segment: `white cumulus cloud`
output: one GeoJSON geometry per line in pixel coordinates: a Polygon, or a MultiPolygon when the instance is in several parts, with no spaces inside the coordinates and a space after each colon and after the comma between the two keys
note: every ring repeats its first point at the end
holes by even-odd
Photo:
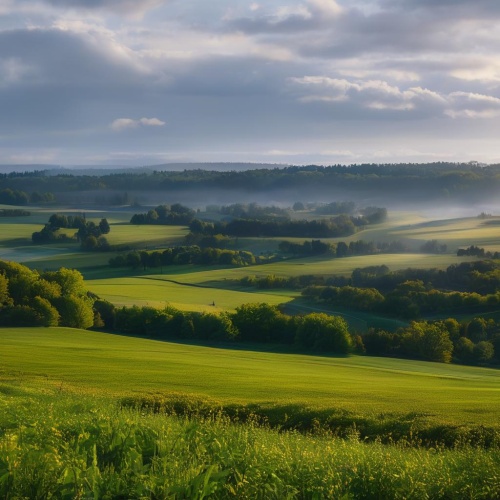
{"type": "Polygon", "coordinates": [[[165,125],[165,122],[155,117],[151,118],[146,118],[144,117],[136,120],[129,118],[120,118],[116,119],[111,123],[110,127],[115,131],[120,131],[128,129],[136,128],[142,126],[156,127],[165,125]]]}

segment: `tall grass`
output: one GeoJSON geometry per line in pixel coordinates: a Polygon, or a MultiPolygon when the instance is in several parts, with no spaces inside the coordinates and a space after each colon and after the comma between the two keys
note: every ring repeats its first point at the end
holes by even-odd
{"type": "Polygon", "coordinates": [[[278,432],[252,423],[236,424],[217,414],[198,419],[161,416],[144,411],[119,408],[114,401],[102,398],[67,394],[62,391],[23,390],[11,384],[3,384],[0,389],[0,498],[188,498],[192,499],[213,498],[267,499],[306,498],[385,498],[477,498],[492,499],[500,497],[500,453],[498,449],[486,450],[465,445],[450,449],[412,448],[403,443],[397,445],[367,444],[360,440],[355,430],[344,440],[333,438],[329,435],[306,435],[293,432],[278,432]]]}

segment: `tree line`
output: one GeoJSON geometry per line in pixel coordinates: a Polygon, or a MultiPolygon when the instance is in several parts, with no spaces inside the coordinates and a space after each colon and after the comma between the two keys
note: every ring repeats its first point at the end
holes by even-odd
{"type": "Polygon", "coordinates": [[[255,286],[267,288],[278,288],[303,289],[309,286],[318,286],[317,290],[313,288],[307,292],[312,296],[317,296],[329,288],[343,288],[374,289],[384,296],[396,291],[401,293],[420,291],[428,292],[436,289],[444,293],[459,292],[464,292],[481,296],[488,295],[493,295],[500,291],[500,263],[492,260],[484,260],[450,265],[444,270],[410,268],[392,271],[385,265],[370,266],[354,269],[350,276],[338,275],[329,276],[317,275],[304,275],[289,277],[279,277],[272,275],[262,277],[248,276],[241,279],[239,283],[249,286],[255,286]],[[261,283],[269,284],[262,287],[261,283]]]}
{"type": "Polygon", "coordinates": [[[351,235],[364,226],[380,222],[386,218],[388,211],[384,208],[370,207],[364,211],[364,215],[350,216],[345,214],[327,219],[315,220],[290,220],[288,216],[279,215],[278,218],[272,214],[278,210],[276,207],[260,207],[256,204],[244,205],[233,205],[219,208],[220,214],[227,210],[227,215],[239,216],[230,220],[212,221],[204,221],[195,218],[195,211],[178,203],[173,205],[160,205],[144,213],[134,214],[129,222],[133,224],[189,225],[191,233],[191,241],[195,241],[200,235],[209,236],[220,235],[238,237],[281,237],[279,236],[314,238],[325,238],[351,235]]]}
{"type": "Polygon", "coordinates": [[[381,199],[387,198],[400,201],[432,200],[481,201],[495,197],[500,186],[500,164],[482,165],[473,162],[465,163],[438,162],[425,164],[363,164],[322,166],[314,165],[269,168],[240,171],[194,170],[176,171],[157,171],[104,173],[96,175],[74,175],[68,172],[60,173],[41,171],[30,173],[14,173],[0,176],[0,189],[15,189],[27,192],[42,190],[55,192],[98,191],[160,191],[175,193],[185,190],[198,190],[205,193],[213,189],[240,190],[247,192],[259,192],[299,190],[303,193],[328,194],[353,192],[362,199],[369,193],[375,194],[381,199]]]}
{"type": "Polygon", "coordinates": [[[30,216],[31,212],[21,209],[0,209],[0,217],[15,217],[30,216]]]}
{"type": "Polygon", "coordinates": [[[496,252],[487,251],[483,248],[473,245],[472,245],[464,249],[457,249],[457,256],[473,256],[482,258],[493,259],[500,259],[500,252],[494,251],[496,252]]]}
{"type": "Polygon", "coordinates": [[[192,220],[195,214],[195,211],[179,203],[171,205],[159,205],[145,213],[138,213],[133,215],[130,221],[131,224],[141,225],[142,224],[152,224],[175,225],[188,225],[192,220]]]}
{"type": "Polygon", "coordinates": [[[500,308],[500,292],[483,295],[473,292],[445,291],[425,287],[421,280],[408,280],[399,285],[392,291],[384,295],[375,288],[368,288],[348,286],[312,286],[305,289],[302,294],[307,297],[328,305],[348,307],[352,309],[378,313],[400,318],[410,319],[432,314],[451,312],[469,313],[494,311],[500,308]]]}
{"type": "Polygon", "coordinates": [[[29,203],[35,204],[38,203],[47,203],[54,202],[55,198],[54,194],[50,192],[42,193],[35,191],[29,194],[24,191],[7,187],[7,188],[0,190],[0,204],[11,205],[26,205],[29,203]]]}
{"type": "Polygon", "coordinates": [[[206,207],[206,211],[210,213],[217,213],[224,216],[240,219],[256,219],[263,220],[290,219],[290,217],[288,209],[275,206],[261,206],[254,202],[248,204],[238,203],[224,206],[210,205],[206,207]]]}
{"type": "Polygon", "coordinates": [[[42,272],[34,271],[23,265],[12,262],[0,261],[0,326],[67,326],[77,328],[91,328],[94,324],[94,305],[96,297],[86,290],[82,274],[75,270],[62,268],[57,271],[50,271],[42,272]]]}
{"type": "Polygon", "coordinates": [[[482,294],[493,294],[500,290],[500,264],[492,260],[481,260],[472,262],[465,262],[450,265],[444,270],[432,268],[426,269],[409,268],[400,270],[392,271],[386,266],[370,266],[353,270],[349,285],[360,287],[373,287],[384,293],[392,291],[406,281],[421,281],[427,289],[439,289],[445,291],[451,290],[482,294]]]}
{"type": "Polygon", "coordinates": [[[316,352],[346,354],[358,348],[360,341],[358,336],[351,336],[344,318],[318,313],[313,313],[302,316],[291,316],[284,314],[275,306],[264,303],[253,303],[240,305],[234,313],[188,312],[180,311],[170,306],[161,309],[134,306],[114,309],[114,328],[121,332],[163,339],[182,340],[233,341],[279,344],[291,346],[303,352],[316,352]]]}
{"type": "Polygon", "coordinates": [[[232,340],[293,345],[305,351],[348,353],[356,346],[356,340],[350,335],[346,322],[340,317],[314,313],[303,317],[288,316],[280,312],[277,307],[265,303],[240,305],[234,313],[201,313],[180,311],[170,306],[161,309],[134,306],[117,308],[111,303],[101,300],[86,289],[82,275],[78,271],[62,268],[57,271],[37,272],[17,263],[0,261],[0,326],[63,326],[86,329],[91,327],[163,339],[232,340]]]}
{"type": "Polygon", "coordinates": [[[235,219],[228,221],[207,222],[196,219],[191,222],[189,226],[191,232],[206,235],[213,235],[218,234],[236,237],[289,237],[322,238],[345,236],[353,234],[361,227],[367,223],[362,217],[355,217],[343,215],[324,220],[272,220],[250,219],[235,219]]]}
{"type": "Polygon", "coordinates": [[[296,256],[306,256],[323,255],[325,254],[336,257],[343,257],[361,255],[371,255],[381,253],[401,253],[409,251],[408,247],[404,243],[399,241],[378,243],[371,241],[358,240],[347,243],[343,241],[333,243],[317,240],[305,241],[301,243],[290,242],[286,240],[279,243],[279,250],[284,253],[296,256]]]}
{"type": "Polygon", "coordinates": [[[0,326],[65,326],[77,328],[94,328],[164,339],[255,342],[287,345],[302,352],[313,352],[346,354],[353,351],[373,355],[404,357],[442,362],[453,361],[484,364],[500,361],[500,325],[494,321],[478,317],[461,323],[452,318],[436,321],[412,321],[409,326],[393,332],[373,329],[361,336],[350,332],[344,318],[314,312],[301,316],[290,316],[281,312],[278,307],[264,303],[244,304],[236,308],[235,313],[197,312],[184,312],[167,305],[162,309],[135,306],[118,308],[87,290],[82,276],[78,271],[62,268],[57,271],[37,272],[17,263],[0,261],[0,326]]]}
{"type": "Polygon", "coordinates": [[[36,244],[44,244],[63,241],[70,241],[73,239],[80,243],[82,249],[92,251],[98,250],[103,251],[107,251],[111,248],[105,235],[110,232],[110,226],[106,218],[102,218],[99,223],[88,221],[84,215],[80,216],[67,216],[63,214],[53,214],[43,228],[39,231],[32,233],[32,242],[36,244]],[[64,233],[58,231],[63,228],[68,229],[77,229],[73,237],[69,237],[64,233]]]}
{"type": "Polygon", "coordinates": [[[281,313],[278,307],[263,303],[240,305],[234,313],[210,313],[182,312],[168,306],[161,310],[149,307],[125,307],[114,310],[114,329],[128,333],[146,335],[154,338],[188,340],[233,341],[279,344],[292,346],[301,352],[325,352],[346,354],[352,352],[398,357],[448,363],[483,364],[500,363],[500,326],[492,320],[477,318],[459,323],[453,317],[440,321],[413,321],[407,328],[401,328],[394,332],[373,329],[362,335],[350,332],[345,321],[341,317],[318,313],[312,313],[301,316],[291,316],[281,313]]]}
{"type": "Polygon", "coordinates": [[[435,321],[412,321],[408,327],[399,329],[395,332],[389,332],[382,329],[372,329],[362,336],[365,349],[367,354],[371,355],[410,358],[441,362],[448,362],[452,361],[463,364],[500,364],[500,325],[491,319],[487,320],[481,317],[476,317],[471,320],[460,322],[453,318],[435,321]]]}
{"type": "Polygon", "coordinates": [[[111,267],[128,267],[135,269],[141,267],[145,270],[148,268],[162,268],[163,266],[195,264],[198,265],[219,265],[246,266],[268,262],[269,258],[261,256],[255,256],[251,251],[234,250],[214,248],[209,247],[201,248],[196,245],[184,246],[170,247],[164,250],[146,251],[132,251],[125,254],[118,255],[108,260],[111,267]]]}

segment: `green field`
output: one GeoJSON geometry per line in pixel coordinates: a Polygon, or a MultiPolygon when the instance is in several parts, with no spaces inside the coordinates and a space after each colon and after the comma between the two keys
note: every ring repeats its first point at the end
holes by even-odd
{"type": "MultiPolygon", "coordinates": [[[[436,239],[441,243],[447,244],[449,254],[455,254],[457,249],[473,245],[477,245],[492,251],[500,251],[500,226],[497,217],[483,219],[476,217],[436,219],[413,212],[389,212],[388,219],[384,223],[366,227],[349,237],[327,238],[321,241],[332,242],[343,241],[347,242],[359,240],[381,242],[401,241],[413,251],[418,251],[421,245],[427,241],[436,239]]],[[[283,239],[296,242],[302,242],[305,238],[270,238],[266,239],[240,238],[240,242],[247,240],[253,249],[261,251],[267,250],[264,243],[275,248],[283,239]]]]}
{"type": "Polygon", "coordinates": [[[205,311],[232,311],[239,305],[250,302],[265,302],[276,305],[293,299],[299,292],[284,291],[274,294],[257,291],[253,293],[236,290],[227,290],[222,288],[193,286],[189,284],[180,284],[176,275],[171,276],[178,282],[169,281],[170,277],[164,276],[145,276],[123,277],[101,280],[90,280],[86,281],[88,288],[101,297],[118,306],[129,306],[134,304],[142,306],[147,305],[158,307],[162,307],[168,304],[182,310],[205,311]]]}
{"type": "MultiPolygon", "coordinates": [[[[360,239],[379,242],[401,240],[416,251],[426,240],[435,239],[448,245],[448,253],[444,255],[427,255],[418,253],[353,257],[340,259],[311,258],[277,263],[251,268],[254,274],[298,275],[303,274],[347,274],[357,267],[386,264],[395,269],[407,267],[435,267],[442,268],[459,261],[455,255],[457,248],[475,244],[493,251],[500,250],[500,225],[494,223],[497,219],[462,218],[458,219],[433,220],[415,213],[395,212],[390,214],[386,222],[363,230],[349,237],[329,239],[323,241],[350,241],[360,239]]],[[[53,268],[59,265],[68,265],[73,259],[82,271],[105,265],[113,254],[87,254],[80,252],[77,245],[43,245],[35,247],[31,242],[31,234],[40,229],[51,213],[83,213],[76,210],[50,208],[33,211],[33,215],[26,217],[0,219],[0,258],[28,263],[33,267],[44,268],[53,268]]],[[[131,212],[118,210],[107,212],[86,210],[88,219],[108,217],[112,231],[106,236],[111,245],[123,245],[141,249],[163,248],[170,245],[180,244],[188,231],[187,227],[146,225],[136,226],[128,224],[131,212]]],[[[238,248],[248,249],[256,253],[275,251],[282,238],[238,238],[238,248]]],[[[239,277],[249,273],[242,269],[231,270],[231,276],[239,277]]],[[[287,238],[294,241],[305,241],[301,238],[287,238]]],[[[205,277],[200,275],[201,283],[205,277]]],[[[73,230],[66,230],[69,235],[73,230]]]]}
{"type": "Polygon", "coordinates": [[[414,414],[424,416],[427,421],[449,425],[481,424],[499,427],[500,375],[499,370],[383,358],[353,356],[342,358],[286,354],[186,345],[62,328],[40,329],[0,329],[2,371],[15,377],[22,386],[23,379],[36,379],[89,392],[99,392],[117,395],[187,393],[194,396],[215,398],[225,404],[236,403],[242,404],[255,403],[263,406],[290,405],[304,405],[318,409],[345,410],[359,414],[414,414]]]}
{"type": "Polygon", "coordinates": [[[137,248],[144,249],[155,247],[164,247],[176,244],[181,244],[183,239],[188,234],[188,228],[180,226],[162,226],[148,225],[136,226],[126,223],[114,224],[110,223],[111,231],[106,237],[111,245],[132,245],[137,248]]]}
{"type": "MultiPolygon", "coordinates": [[[[393,270],[411,267],[428,267],[445,268],[452,262],[460,262],[465,259],[453,256],[413,254],[363,256],[337,259],[304,258],[254,266],[235,268],[188,266],[166,266],[162,275],[149,269],[145,274],[139,271],[113,270],[105,268],[83,270],[88,288],[102,298],[118,305],[128,305],[132,304],[162,306],[167,302],[183,310],[207,310],[207,306],[215,301],[216,306],[224,310],[232,310],[240,304],[250,302],[268,302],[272,304],[285,303],[300,295],[299,291],[292,291],[279,289],[271,291],[240,287],[235,283],[245,276],[254,275],[261,278],[271,274],[284,277],[310,274],[327,276],[338,275],[349,276],[355,268],[373,265],[387,265],[393,270]],[[124,277],[128,272],[134,276],[124,277]]],[[[60,265],[65,265],[63,259],[60,265]]]]}

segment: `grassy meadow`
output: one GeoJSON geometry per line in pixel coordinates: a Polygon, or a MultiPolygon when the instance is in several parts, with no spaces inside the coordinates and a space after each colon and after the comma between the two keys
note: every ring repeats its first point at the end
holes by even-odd
{"type": "Polygon", "coordinates": [[[231,423],[226,417],[217,414],[201,419],[187,419],[118,407],[113,400],[25,384],[21,388],[2,384],[0,392],[0,497],[5,498],[66,498],[191,499],[216,498],[262,499],[381,498],[387,499],[458,498],[493,499],[500,495],[500,452],[464,445],[454,449],[436,448],[412,448],[402,443],[391,446],[361,441],[354,428],[346,441],[324,433],[305,435],[293,432],[282,432],[251,424],[231,423]]]}
{"type": "Polygon", "coordinates": [[[435,424],[499,426],[500,372],[492,369],[364,356],[334,357],[311,356],[237,349],[180,344],[63,328],[4,328],[0,330],[2,371],[14,375],[22,387],[24,379],[38,379],[82,391],[122,395],[187,393],[199,397],[210,397],[224,404],[257,404],[263,407],[301,405],[318,410],[339,410],[361,415],[394,414],[413,414],[435,424]]]}
{"type": "Polygon", "coordinates": [[[265,302],[276,305],[292,300],[299,292],[283,291],[279,294],[267,293],[257,291],[254,293],[236,290],[230,290],[214,287],[204,287],[170,281],[166,276],[137,276],[100,280],[88,280],[88,286],[94,293],[118,306],[130,306],[134,304],[141,306],[148,305],[156,307],[162,307],[169,304],[180,310],[203,311],[232,311],[241,304],[252,302],[265,302]]]}

